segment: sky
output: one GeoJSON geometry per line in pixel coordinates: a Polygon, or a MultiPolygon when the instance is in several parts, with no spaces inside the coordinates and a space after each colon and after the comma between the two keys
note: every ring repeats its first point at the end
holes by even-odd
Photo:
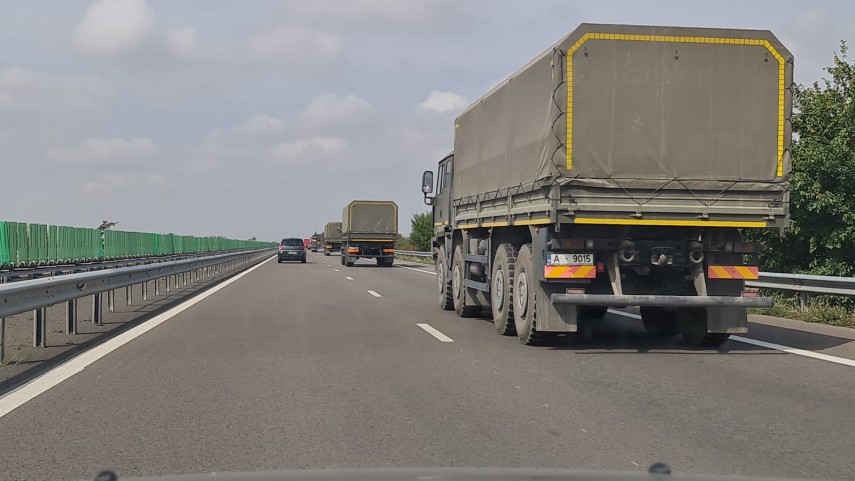
{"type": "Polygon", "coordinates": [[[353,199],[393,200],[399,204],[399,231],[409,233],[412,214],[427,211],[420,189],[421,171],[430,170],[452,149],[454,117],[471,102],[583,22],[770,29],[795,56],[795,81],[809,84],[822,77],[841,41],[855,33],[855,2],[695,1],[279,0],[95,0],[0,0],[0,163],[4,182],[0,192],[0,220],[96,227],[102,220],[119,221],[122,230],[276,240],[285,236],[307,237],[341,216],[342,208],[353,199]]]}

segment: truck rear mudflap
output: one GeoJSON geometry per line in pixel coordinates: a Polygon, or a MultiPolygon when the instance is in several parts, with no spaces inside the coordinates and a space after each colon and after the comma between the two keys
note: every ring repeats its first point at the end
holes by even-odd
{"type": "Polygon", "coordinates": [[[635,306],[644,307],[731,307],[754,308],[768,308],[773,306],[773,299],[768,297],[740,297],[718,296],[680,296],[658,295],[624,295],[602,294],[568,294],[552,293],[550,299],[553,304],[569,304],[579,306],[596,306],[619,307],[635,306]]]}

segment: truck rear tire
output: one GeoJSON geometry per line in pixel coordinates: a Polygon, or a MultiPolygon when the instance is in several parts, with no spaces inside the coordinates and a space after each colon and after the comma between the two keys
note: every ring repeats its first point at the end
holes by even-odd
{"type": "Polygon", "coordinates": [[[692,345],[702,347],[718,347],[725,343],[729,338],[731,334],[723,333],[707,333],[707,312],[705,308],[683,308],[678,311],[679,324],[680,334],[686,342],[692,345]]]}
{"type": "Polygon", "coordinates": [[[533,265],[530,244],[525,244],[519,251],[515,266],[514,295],[514,323],[518,338],[522,344],[529,346],[542,344],[546,340],[551,337],[548,333],[538,332],[536,326],[536,290],[537,276],[533,269],[533,265]]]}
{"type": "Polygon", "coordinates": [[[452,264],[452,272],[451,279],[454,308],[458,316],[466,318],[475,316],[480,313],[481,306],[465,306],[466,289],[464,285],[465,274],[464,270],[465,266],[461,246],[457,245],[454,249],[452,264]]]}
{"type": "Polygon", "coordinates": [[[446,251],[445,246],[439,246],[437,258],[435,265],[436,273],[438,284],[438,298],[441,309],[446,310],[454,310],[454,305],[451,282],[448,275],[446,251]]]}
{"type": "Polygon", "coordinates": [[[514,269],[517,258],[517,250],[512,244],[504,243],[498,246],[493,264],[491,280],[493,323],[498,333],[507,336],[511,336],[516,334],[513,309],[514,304],[513,296],[514,269]]]}
{"type": "Polygon", "coordinates": [[[641,307],[640,311],[643,325],[647,333],[652,336],[659,337],[672,337],[680,333],[680,327],[677,310],[670,310],[660,307],[641,307]]]}

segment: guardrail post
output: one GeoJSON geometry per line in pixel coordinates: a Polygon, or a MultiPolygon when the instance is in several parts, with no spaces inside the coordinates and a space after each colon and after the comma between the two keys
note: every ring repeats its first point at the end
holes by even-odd
{"type": "Polygon", "coordinates": [[[186,287],[188,285],[187,276],[188,273],[186,272],[182,272],[181,276],[182,280],[182,286],[186,287]]]}
{"type": "Polygon", "coordinates": [[[800,312],[805,313],[803,312],[807,312],[808,297],[808,293],[806,292],[800,292],[799,295],[800,312]]]}
{"type": "Polygon", "coordinates": [[[172,276],[170,275],[168,276],[166,276],[165,281],[166,288],[166,292],[171,292],[171,280],[172,276]]]}
{"type": "Polygon", "coordinates": [[[159,296],[161,295],[160,288],[160,282],[162,278],[156,278],[154,281],[155,292],[155,296],[159,296]]]}
{"type": "Polygon", "coordinates": [[[77,299],[73,299],[66,302],[66,333],[70,335],[77,335],[77,299]]]}
{"type": "Polygon", "coordinates": [[[146,281],[141,284],[141,294],[143,302],[148,300],[148,282],[146,281]]]}
{"type": "Polygon", "coordinates": [[[34,330],[33,343],[33,347],[46,347],[46,307],[34,309],[33,314],[34,330]]]}
{"type": "Polygon", "coordinates": [[[115,312],[115,291],[111,289],[111,290],[107,291],[108,296],[107,294],[108,311],[112,313],[113,312],[115,312]]]}
{"type": "Polygon", "coordinates": [[[0,362],[1,364],[4,358],[5,335],[5,326],[6,318],[0,318],[0,362]]]}
{"type": "Polygon", "coordinates": [[[131,306],[133,305],[133,301],[132,296],[133,295],[132,290],[132,286],[126,286],[125,290],[126,298],[126,306],[131,306]]]}
{"type": "Polygon", "coordinates": [[[102,294],[101,292],[93,294],[92,299],[92,323],[95,325],[102,325],[102,294]]]}

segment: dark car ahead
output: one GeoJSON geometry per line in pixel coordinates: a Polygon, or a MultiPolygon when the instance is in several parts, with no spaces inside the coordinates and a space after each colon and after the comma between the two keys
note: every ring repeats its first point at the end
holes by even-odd
{"type": "Polygon", "coordinates": [[[286,260],[299,261],[306,264],[306,250],[303,239],[299,238],[284,238],[279,245],[278,262],[281,263],[286,260]]]}

